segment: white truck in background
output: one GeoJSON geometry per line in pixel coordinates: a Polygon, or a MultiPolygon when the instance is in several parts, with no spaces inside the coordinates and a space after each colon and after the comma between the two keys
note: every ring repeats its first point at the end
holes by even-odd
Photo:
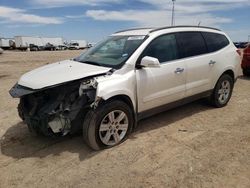
{"type": "Polygon", "coordinates": [[[88,48],[88,42],[84,40],[71,40],[70,42],[69,49],[74,50],[76,50],[88,48]]]}
{"type": "Polygon", "coordinates": [[[8,49],[12,46],[10,46],[10,41],[14,40],[13,39],[7,38],[0,38],[0,48],[4,49],[8,49]]]}
{"type": "Polygon", "coordinates": [[[41,40],[42,38],[42,43],[45,45],[49,43],[55,46],[59,46],[64,44],[64,42],[63,38],[59,37],[52,38],[48,37],[42,37],[41,40]]]}
{"type": "Polygon", "coordinates": [[[48,44],[55,45],[53,46],[58,46],[63,45],[63,38],[59,37],[38,37],[20,36],[15,36],[15,40],[16,48],[25,50],[27,49],[32,45],[39,47],[44,47],[48,44]]]}

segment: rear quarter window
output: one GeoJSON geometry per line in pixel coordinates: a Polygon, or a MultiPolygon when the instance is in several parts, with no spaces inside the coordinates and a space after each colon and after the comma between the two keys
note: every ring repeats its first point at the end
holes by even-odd
{"type": "Polygon", "coordinates": [[[209,53],[210,52],[214,52],[219,50],[227,46],[228,44],[229,46],[229,43],[228,39],[224,35],[216,33],[204,32],[202,32],[202,36],[203,35],[207,45],[209,53]]]}

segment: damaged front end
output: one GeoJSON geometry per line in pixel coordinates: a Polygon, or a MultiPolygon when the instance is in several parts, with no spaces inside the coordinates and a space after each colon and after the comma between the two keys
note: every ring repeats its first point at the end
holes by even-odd
{"type": "Polygon", "coordinates": [[[78,131],[81,127],[84,118],[84,114],[91,108],[96,105],[96,92],[97,84],[96,80],[94,78],[76,81],[53,87],[39,90],[34,90],[27,88],[21,86],[17,84],[10,90],[10,95],[15,98],[20,98],[20,102],[18,108],[19,116],[26,122],[28,126],[30,131],[37,134],[42,134],[47,136],[56,135],[65,135],[69,133],[74,133],[78,131]]]}

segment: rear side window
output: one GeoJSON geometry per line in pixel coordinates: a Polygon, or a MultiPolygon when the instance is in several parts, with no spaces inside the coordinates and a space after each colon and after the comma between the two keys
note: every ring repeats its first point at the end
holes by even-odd
{"type": "Polygon", "coordinates": [[[204,37],[207,44],[208,50],[210,52],[214,52],[219,50],[223,48],[229,44],[229,42],[227,38],[223,35],[217,33],[203,32],[202,33],[202,34],[204,37]]]}
{"type": "Polygon", "coordinates": [[[182,58],[194,56],[203,54],[207,53],[207,48],[203,37],[200,32],[179,32],[181,33],[176,33],[176,35],[178,43],[182,58]]]}
{"type": "Polygon", "coordinates": [[[175,36],[174,34],[168,34],[159,37],[152,41],[143,53],[142,56],[143,57],[148,56],[153,57],[158,59],[160,63],[161,63],[173,60],[178,59],[178,51],[175,36]]]}

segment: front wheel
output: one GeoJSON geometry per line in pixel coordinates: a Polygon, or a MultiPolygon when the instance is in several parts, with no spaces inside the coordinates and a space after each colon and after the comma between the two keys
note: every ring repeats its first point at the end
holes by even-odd
{"type": "Polygon", "coordinates": [[[220,108],[226,106],[229,101],[231,97],[234,85],[234,83],[233,78],[229,75],[225,74],[221,76],[216,85],[214,89],[213,93],[211,97],[211,101],[214,106],[218,108],[220,108]]]}
{"type": "Polygon", "coordinates": [[[83,137],[88,146],[95,150],[106,149],[117,145],[124,141],[127,137],[131,130],[133,126],[133,113],[130,107],[125,103],[121,101],[111,101],[99,107],[95,110],[90,110],[86,115],[83,125],[83,137]]]}
{"type": "Polygon", "coordinates": [[[19,117],[20,117],[23,122],[25,120],[24,111],[24,103],[23,99],[20,99],[20,101],[17,108],[19,117]]]}

